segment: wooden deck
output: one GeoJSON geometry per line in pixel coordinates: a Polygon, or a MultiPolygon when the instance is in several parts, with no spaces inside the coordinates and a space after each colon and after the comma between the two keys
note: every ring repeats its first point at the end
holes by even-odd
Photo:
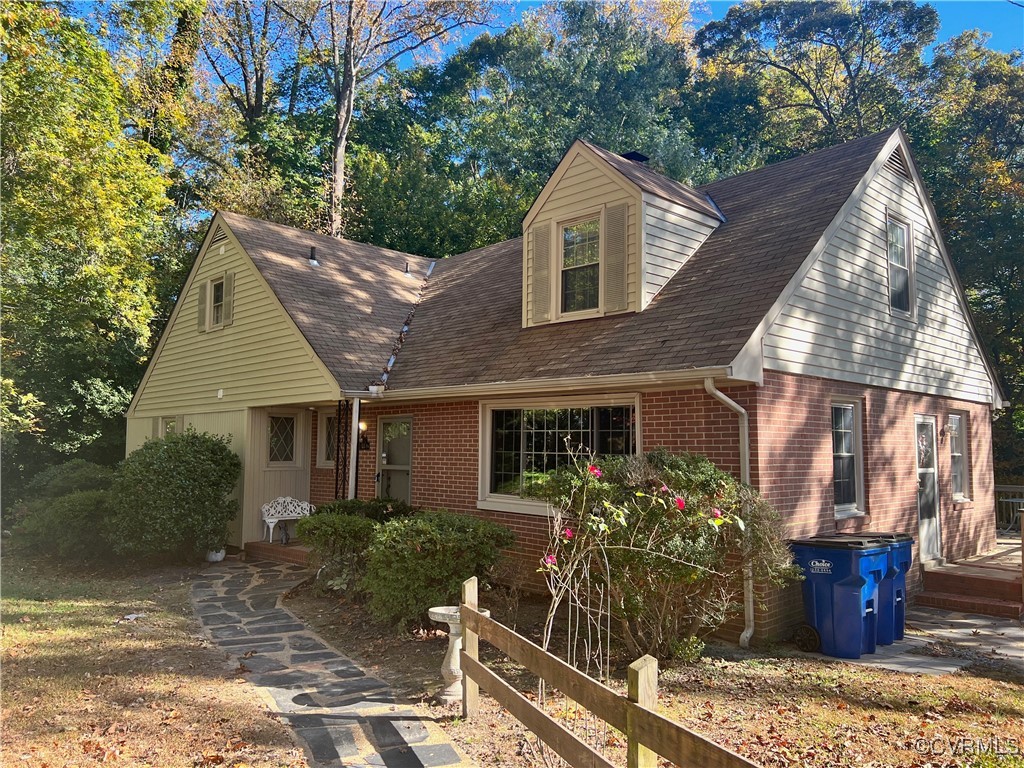
{"type": "Polygon", "coordinates": [[[1024,617],[1024,567],[1022,563],[1022,546],[1020,539],[1000,539],[996,550],[961,561],[937,566],[926,566],[924,578],[924,591],[916,596],[915,604],[962,612],[1017,619],[1024,617]]]}

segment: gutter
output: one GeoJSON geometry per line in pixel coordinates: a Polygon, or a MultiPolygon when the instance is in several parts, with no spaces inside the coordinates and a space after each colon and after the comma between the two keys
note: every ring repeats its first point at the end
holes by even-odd
{"type": "MultiPolygon", "coordinates": [[[[747,485],[751,485],[751,471],[749,415],[744,408],[717,389],[713,376],[704,379],[704,388],[707,393],[738,415],[740,438],[740,480],[747,485]]],[[[752,568],[748,560],[743,564],[744,600],[744,629],[739,638],[740,648],[749,648],[749,644],[754,632],[754,589],[752,568]]]]}

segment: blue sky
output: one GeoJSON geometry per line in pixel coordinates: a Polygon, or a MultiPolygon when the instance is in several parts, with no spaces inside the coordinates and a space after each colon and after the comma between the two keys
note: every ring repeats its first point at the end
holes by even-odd
{"type": "MultiPolygon", "coordinates": [[[[942,42],[968,29],[978,29],[991,34],[990,47],[1005,52],[1017,49],[1024,49],[1024,9],[1006,0],[933,0],[931,3],[939,13],[941,25],[937,41],[942,42]]],[[[722,18],[730,6],[738,4],[729,0],[711,0],[703,3],[706,8],[705,12],[696,14],[698,22],[722,18]]],[[[516,18],[525,10],[540,5],[539,0],[519,0],[513,4],[515,9],[509,17],[516,18]]]]}

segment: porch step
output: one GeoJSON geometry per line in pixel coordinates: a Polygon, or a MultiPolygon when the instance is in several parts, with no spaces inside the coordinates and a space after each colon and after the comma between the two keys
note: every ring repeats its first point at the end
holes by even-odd
{"type": "Polygon", "coordinates": [[[296,564],[309,567],[310,548],[297,544],[290,544],[286,545],[264,542],[247,542],[244,547],[244,553],[246,561],[261,560],[280,563],[296,564]]]}
{"type": "Polygon", "coordinates": [[[1015,601],[978,596],[971,596],[953,593],[927,590],[912,598],[915,605],[933,607],[953,611],[1020,620],[1024,617],[1024,604],[1019,599],[1015,601]]]}
{"type": "Polygon", "coordinates": [[[960,563],[952,563],[940,566],[926,566],[923,585],[925,593],[936,593],[953,594],[973,598],[987,598],[1019,603],[1022,599],[1022,577],[1019,568],[1015,571],[993,567],[977,566],[960,563]]]}

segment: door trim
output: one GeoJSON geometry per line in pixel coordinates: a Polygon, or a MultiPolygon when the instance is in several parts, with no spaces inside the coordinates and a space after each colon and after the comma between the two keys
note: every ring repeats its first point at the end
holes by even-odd
{"type": "Polygon", "coordinates": [[[914,447],[915,485],[917,497],[919,552],[920,561],[941,564],[945,561],[942,555],[943,547],[943,542],[941,518],[941,500],[939,495],[938,476],[938,444],[937,417],[933,415],[915,414],[914,419],[914,447]],[[918,443],[918,424],[930,424],[932,435],[932,469],[930,473],[924,472],[931,475],[932,492],[935,505],[935,542],[938,553],[933,557],[929,557],[930,553],[925,551],[925,537],[922,533],[922,521],[919,488],[921,480],[922,470],[920,463],[918,443]]]}
{"type": "Polygon", "coordinates": [[[409,479],[409,503],[412,504],[413,490],[413,473],[412,469],[413,449],[414,418],[412,414],[391,414],[377,417],[377,426],[375,484],[375,496],[380,497],[383,485],[383,474],[385,469],[403,470],[408,471],[409,479]],[[408,434],[409,438],[410,463],[406,465],[384,464],[383,459],[384,440],[383,431],[386,423],[408,422],[409,426],[408,434]]]}

